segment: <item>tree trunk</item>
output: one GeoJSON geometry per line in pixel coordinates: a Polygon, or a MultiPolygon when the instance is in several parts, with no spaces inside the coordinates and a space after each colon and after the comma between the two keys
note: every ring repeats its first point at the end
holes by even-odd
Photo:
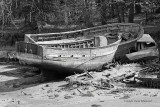
{"type": "Polygon", "coordinates": [[[134,23],[134,2],[132,1],[129,6],[129,18],[128,22],[130,23],[134,23]]]}
{"type": "Polygon", "coordinates": [[[122,2],[118,2],[117,5],[117,9],[118,21],[119,23],[124,22],[125,22],[124,15],[124,5],[126,5],[122,2]]]}
{"type": "Polygon", "coordinates": [[[68,7],[66,6],[65,5],[64,16],[65,25],[68,25],[69,21],[68,14],[68,7]]]}
{"type": "Polygon", "coordinates": [[[121,4],[120,15],[121,13],[121,22],[125,22],[125,14],[124,16],[125,10],[124,11],[125,7],[125,3],[123,1],[121,4]]]}
{"type": "Polygon", "coordinates": [[[101,0],[101,6],[100,10],[101,16],[102,25],[108,24],[107,23],[107,18],[106,11],[107,7],[105,1],[106,0],[101,0]]]}
{"type": "Polygon", "coordinates": [[[83,13],[84,16],[84,20],[83,18],[85,26],[88,27],[93,27],[94,26],[91,19],[91,13],[89,8],[89,4],[88,0],[85,0],[85,6],[84,15],[83,13]]]}
{"type": "Polygon", "coordinates": [[[149,12],[145,11],[145,18],[146,20],[145,21],[146,26],[148,22],[148,13],[149,12]]]}
{"type": "Polygon", "coordinates": [[[114,12],[114,9],[113,0],[110,2],[112,2],[111,7],[110,14],[112,19],[115,15],[114,12]]]}
{"type": "Polygon", "coordinates": [[[44,0],[40,0],[39,5],[40,10],[43,10],[44,0]]]}
{"type": "Polygon", "coordinates": [[[98,9],[100,12],[100,16],[102,25],[108,24],[107,23],[107,17],[106,12],[107,6],[105,2],[105,0],[98,0],[95,2],[99,5],[97,5],[98,9]]]}
{"type": "Polygon", "coordinates": [[[118,23],[121,23],[121,19],[120,14],[119,5],[117,3],[117,10],[116,8],[117,12],[118,23]]]}

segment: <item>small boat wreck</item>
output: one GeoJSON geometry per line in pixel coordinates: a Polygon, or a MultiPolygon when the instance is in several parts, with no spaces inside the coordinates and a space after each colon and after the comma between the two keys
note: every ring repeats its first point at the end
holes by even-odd
{"type": "Polygon", "coordinates": [[[142,26],[138,24],[132,23],[113,23],[115,24],[111,24],[100,26],[90,28],[79,30],[64,32],[55,33],[51,33],[33,34],[27,34],[26,33],[24,42],[36,44],[38,42],[47,41],[45,42],[56,40],[72,39],[79,38],[89,39],[94,37],[95,36],[102,36],[107,34],[107,33],[111,35],[112,36],[117,36],[118,33],[122,33],[122,40],[119,46],[117,51],[116,52],[115,57],[117,58],[124,55],[128,53],[128,50],[134,47],[137,40],[141,38],[143,35],[144,31],[142,26]]]}
{"type": "Polygon", "coordinates": [[[136,42],[134,47],[127,51],[129,52],[124,56],[123,55],[120,59],[123,63],[124,61],[127,62],[142,61],[152,60],[159,57],[157,56],[159,55],[157,46],[155,42],[149,34],[143,34],[143,36],[136,42]]]}
{"type": "Polygon", "coordinates": [[[48,69],[61,71],[64,72],[64,70],[68,72],[82,72],[85,70],[90,70],[97,69],[108,63],[112,61],[115,56],[120,56],[124,54],[123,52],[127,49],[134,46],[135,42],[140,38],[142,37],[143,33],[143,29],[140,25],[136,24],[126,23],[116,23],[114,24],[110,24],[102,26],[91,28],[79,30],[67,32],[54,33],[34,34],[27,34],[26,33],[24,42],[18,42],[16,46],[17,48],[17,57],[19,60],[21,64],[31,64],[35,66],[37,66],[48,69]],[[119,38],[121,37],[122,39],[119,38]]]}

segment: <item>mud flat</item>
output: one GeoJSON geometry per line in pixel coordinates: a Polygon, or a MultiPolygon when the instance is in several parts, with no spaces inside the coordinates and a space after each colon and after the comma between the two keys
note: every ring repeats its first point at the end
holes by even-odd
{"type": "Polygon", "coordinates": [[[121,87],[110,89],[99,89],[92,87],[87,87],[83,86],[76,89],[77,85],[73,86],[72,87],[68,86],[67,82],[62,79],[63,80],[55,80],[47,82],[44,82],[42,77],[41,74],[37,73],[37,69],[32,67],[20,66],[16,64],[1,64],[0,67],[0,107],[107,107],[105,106],[112,107],[119,107],[123,106],[134,107],[159,107],[160,103],[159,98],[160,100],[160,90],[158,89],[149,88],[138,86],[130,87],[126,87],[126,85],[122,83],[123,84],[119,84],[121,87]]]}

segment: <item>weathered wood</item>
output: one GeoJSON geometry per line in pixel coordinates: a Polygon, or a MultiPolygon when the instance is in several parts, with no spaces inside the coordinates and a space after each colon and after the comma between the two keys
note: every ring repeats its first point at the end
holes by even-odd
{"type": "Polygon", "coordinates": [[[155,47],[151,47],[147,49],[141,50],[137,52],[129,53],[131,54],[126,54],[126,56],[130,61],[143,60],[151,59],[159,57],[158,56],[158,51],[156,47],[154,46],[155,47]]]}
{"type": "MultiPolygon", "coordinates": [[[[102,26],[85,29],[75,31],[67,32],[56,33],[40,34],[27,34],[26,37],[25,41],[22,46],[24,47],[22,48],[19,43],[19,45],[17,45],[17,47],[21,47],[21,49],[25,48],[25,44],[28,48],[27,50],[32,49],[33,53],[30,53],[28,50],[27,53],[23,51],[17,51],[21,53],[19,54],[24,54],[23,56],[27,55],[27,58],[24,57],[26,61],[27,59],[33,62],[34,64],[34,57],[29,58],[28,54],[33,54],[41,57],[41,59],[35,59],[40,61],[37,62],[41,62],[42,67],[47,67],[47,66],[53,69],[55,67],[58,69],[65,68],[66,70],[69,69],[81,70],[83,71],[84,69],[91,70],[101,67],[104,64],[108,63],[112,61],[114,56],[115,56],[115,52],[118,53],[125,50],[133,45],[143,34],[143,29],[140,25],[136,24],[124,23],[117,23],[115,24],[110,24],[102,26]],[[113,33],[114,29],[116,29],[115,31],[122,34],[128,32],[133,33],[133,35],[131,35],[131,39],[125,42],[122,42],[118,48],[118,46],[120,42],[120,37],[119,39],[117,35],[112,34],[112,36],[117,36],[118,41],[115,40],[111,38],[107,38],[108,37],[104,34],[109,33],[113,33]],[[79,39],[82,39],[82,43],[85,43],[84,39],[91,39],[98,36],[106,38],[108,43],[103,44],[103,46],[98,45],[100,46],[95,47],[95,41],[87,41],[86,44],[87,44],[86,48],[82,47],[80,47],[81,45],[79,39]],[[76,39],[76,41],[71,47],[69,43],[73,43],[72,42],[66,43],[60,43],[55,45],[60,45],[56,47],[49,46],[53,44],[46,44],[44,43],[51,39],[51,41],[55,42],[59,41],[63,41],[71,39],[72,38],[76,39]],[[45,41],[40,41],[44,44],[40,44],[43,46],[38,45],[39,39],[45,41]],[[55,39],[54,41],[54,37],[59,39],[55,39]],[[65,47],[69,47],[70,48],[65,48],[65,47]],[[36,48],[32,48],[35,47],[36,45],[36,48]],[[27,42],[29,43],[24,43],[27,42]],[[43,49],[38,49],[41,48],[43,49]]],[[[100,42],[104,42],[105,41],[101,41],[99,38],[100,42]]],[[[22,60],[24,59],[21,56],[22,60]]],[[[37,63],[36,61],[35,64],[37,63]]]]}

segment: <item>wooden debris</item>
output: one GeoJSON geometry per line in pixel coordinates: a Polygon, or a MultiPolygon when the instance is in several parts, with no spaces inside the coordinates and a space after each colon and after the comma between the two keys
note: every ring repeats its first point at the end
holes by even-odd
{"type": "Polygon", "coordinates": [[[92,78],[94,77],[86,70],[85,69],[86,74],[92,78]]]}
{"type": "Polygon", "coordinates": [[[25,92],[21,91],[22,94],[26,95],[30,95],[30,96],[32,95],[25,92]]]}
{"type": "Polygon", "coordinates": [[[104,66],[105,69],[111,69],[111,67],[115,67],[116,65],[116,63],[110,63],[104,66]]]}
{"type": "MultiPolygon", "coordinates": [[[[85,71],[85,72],[81,74],[77,74],[67,77],[66,76],[66,80],[71,87],[74,87],[75,85],[78,86],[74,88],[78,88],[80,86],[85,86],[83,85],[95,87],[97,89],[103,89],[108,90],[112,88],[114,88],[115,84],[115,82],[120,82],[125,79],[133,78],[135,76],[136,72],[140,72],[134,68],[135,67],[138,65],[134,64],[130,64],[122,65],[117,64],[114,68],[112,68],[109,70],[105,70],[101,72],[91,72],[85,71]],[[129,68],[131,69],[128,69],[129,68]],[[133,68],[132,65],[133,67],[134,66],[133,68]]],[[[149,69],[148,68],[144,68],[143,70],[142,68],[142,71],[145,70],[149,69]]],[[[82,94],[82,93],[79,89],[78,91],[82,94]]]]}

